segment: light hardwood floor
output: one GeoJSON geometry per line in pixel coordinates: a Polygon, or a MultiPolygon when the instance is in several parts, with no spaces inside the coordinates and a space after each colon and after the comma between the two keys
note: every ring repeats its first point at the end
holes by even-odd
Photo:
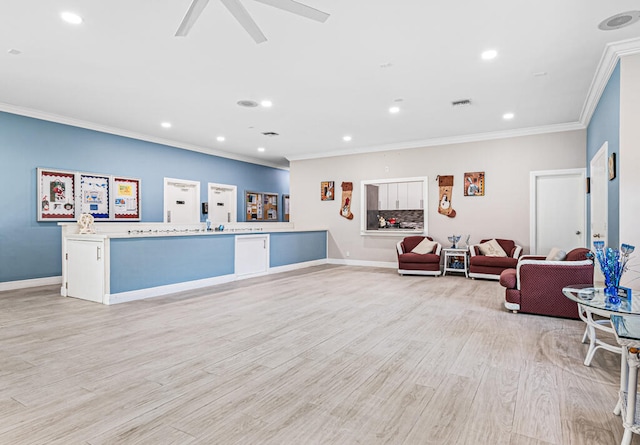
{"type": "Polygon", "coordinates": [[[622,434],[621,420],[612,413],[617,397],[619,356],[599,350],[590,368],[582,365],[586,349],[580,342],[584,324],[578,321],[509,313],[503,309],[499,283],[453,276],[439,278],[398,276],[395,270],[336,266],[322,266],[148,300],[109,306],[59,296],[59,287],[53,286],[0,293],[0,444],[439,444],[502,444],[506,445],[619,444],[622,434]]]}

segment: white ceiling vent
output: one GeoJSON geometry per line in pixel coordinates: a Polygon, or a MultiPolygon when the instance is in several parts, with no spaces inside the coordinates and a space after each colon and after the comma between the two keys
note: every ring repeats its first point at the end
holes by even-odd
{"type": "Polygon", "coordinates": [[[242,107],[247,107],[251,108],[259,106],[258,105],[258,103],[254,101],[250,100],[241,100],[237,102],[237,106],[238,105],[242,107]]]}
{"type": "Polygon", "coordinates": [[[471,100],[469,99],[464,99],[460,100],[452,101],[451,103],[454,108],[459,108],[466,107],[471,105],[471,100]]]}
{"type": "Polygon", "coordinates": [[[602,30],[616,30],[630,25],[637,22],[640,18],[640,11],[629,11],[627,12],[620,13],[606,19],[599,24],[598,28],[602,30]]]}

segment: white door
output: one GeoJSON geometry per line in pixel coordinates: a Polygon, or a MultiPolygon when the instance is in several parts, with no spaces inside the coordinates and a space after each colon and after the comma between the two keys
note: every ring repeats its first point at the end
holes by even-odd
{"type": "Polygon", "coordinates": [[[586,192],[585,169],[562,170],[531,172],[531,218],[530,249],[532,254],[546,255],[553,247],[557,247],[567,252],[573,248],[586,246],[586,192]]]}
{"type": "Polygon", "coordinates": [[[66,296],[103,303],[104,283],[104,243],[101,241],[89,241],[69,240],[67,243],[67,292],[66,296]]]}
{"type": "MultiPolygon", "coordinates": [[[[593,241],[603,241],[607,246],[608,226],[608,144],[606,141],[592,159],[590,163],[590,199],[591,239],[590,248],[593,248],[593,241]]],[[[594,281],[598,283],[604,283],[604,278],[597,264],[594,270],[594,281]]]]}
{"type": "Polygon", "coordinates": [[[200,222],[200,183],[196,181],[183,180],[170,178],[165,178],[164,191],[164,222],[175,224],[196,224],[200,222]]]}
{"type": "Polygon", "coordinates": [[[241,276],[246,277],[263,275],[267,273],[269,266],[269,235],[248,235],[244,236],[235,236],[235,272],[236,276],[241,276]]]}
{"type": "Polygon", "coordinates": [[[237,222],[237,187],[232,185],[208,183],[208,203],[209,211],[208,218],[214,225],[237,222]]]}

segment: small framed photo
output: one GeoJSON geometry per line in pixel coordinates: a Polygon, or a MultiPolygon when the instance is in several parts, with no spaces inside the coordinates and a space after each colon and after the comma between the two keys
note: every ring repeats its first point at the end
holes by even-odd
{"type": "Polygon", "coordinates": [[[323,181],[325,182],[321,182],[321,200],[324,201],[333,201],[335,196],[335,190],[334,181],[323,181]]]}
{"type": "Polygon", "coordinates": [[[464,174],[464,196],[484,196],[485,192],[485,172],[468,172],[464,174]]]}
{"type": "Polygon", "coordinates": [[[611,180],[615,179],[616,175],[616,156],[615,152],[611,153],[608,159],[608,172],[609,180],[611,180]]]}

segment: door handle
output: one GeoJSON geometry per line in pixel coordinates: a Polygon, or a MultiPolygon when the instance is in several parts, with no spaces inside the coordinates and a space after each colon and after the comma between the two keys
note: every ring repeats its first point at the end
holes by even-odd
{"type": "Polygon", "coordinates": [[[171,210],[167,211],[167,222],[170,223],[171,221],[171,211],[169,211],[171,210]]]}
{"type": "Polygon", "coordinates": [[[101,258],[101,247],[97,247],[97,258],[95,259],[100,260],[101,258]]]}
{"type": "Polygon", "coordinates": [[[601,238],[601,235],[598,233],[594,234],[593,233],[593,238],[601,238]]]}
{"type": "Polygon", "coordinates": [[[579,229],[577,232],[576,230],[576,235],[580,235],[581,233],[581,232],[579,229]]]}

